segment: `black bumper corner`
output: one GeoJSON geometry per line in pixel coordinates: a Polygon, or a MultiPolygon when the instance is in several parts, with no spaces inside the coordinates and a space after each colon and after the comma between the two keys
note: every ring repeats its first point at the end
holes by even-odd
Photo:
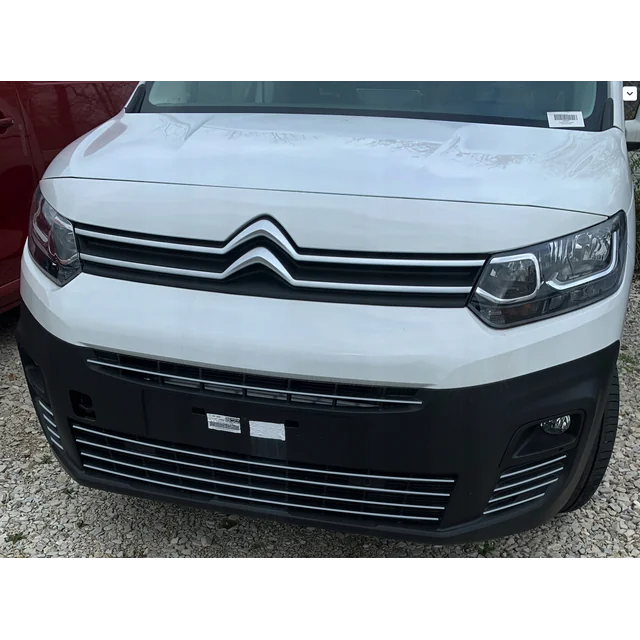
{"type": "Polygon", "coordinates": [[[438,543],[468,542],[510,535],[542,524],[563,509],[580,478],[595,442],[619,348],[618,343],[579,360],[503,382],[463,389],[418,391],[422,406],[409,412],[372,412],[274,404],[264,399],[218,397],[201,389],[170,388],[148,379],[128,379],[86,362],[96,357],[92,350],[65,343],[47,332],[24,306],[16,334],[30,390],[46,435],[65,470],[80,483],[90,487],[228,512],[279,519],[299,524],[438,543]],[[250,419],[285,425],[286,441],[269,441],[251,436],[246,427],[250,419]],[[203,412],[238,417],[243,423],[241,434],[209,431],[203,412]],[[547,436],[538,426],[543,419],[571,414],[573,427],[564,436],[547,436]],[[434,518],[413,517],[429,513],[434,518]]]}

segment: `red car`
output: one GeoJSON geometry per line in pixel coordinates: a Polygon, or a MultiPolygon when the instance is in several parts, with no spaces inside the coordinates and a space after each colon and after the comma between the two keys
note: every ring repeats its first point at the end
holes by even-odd
{"type": "Polygon", "coordinates": [[[19,303],[19,281],[21,253],[26,240],[31,199],[37,184],[51,160],[72,141],[91,130],[117,113],[122,109],[136,86],[137,82],[12,82],[0,81],[0,314],[19,303]]]}

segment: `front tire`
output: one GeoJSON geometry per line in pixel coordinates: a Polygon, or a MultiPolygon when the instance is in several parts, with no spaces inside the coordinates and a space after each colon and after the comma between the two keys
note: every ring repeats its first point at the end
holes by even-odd
{"type": "Polygon", "coordinates": [[[617,366],[609,386],[607,402],[598,437],[583,474],[573,494],[561,512],[568,512],[576,510],[584,506],[593,496],[602,481],[610,461],[617,432],[619,415],[619,383],[617,366]]]}

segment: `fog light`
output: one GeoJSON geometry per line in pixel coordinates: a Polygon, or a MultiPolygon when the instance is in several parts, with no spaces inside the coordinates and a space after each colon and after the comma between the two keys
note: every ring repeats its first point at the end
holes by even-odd
{"type": "Polygon", "coordinates": [[[542,422],[540,425],[544,432],[551,435],[559,435],[564,433],[568,430],[571,425],[571,416],[563,416],[558,418],[542,422]]]}

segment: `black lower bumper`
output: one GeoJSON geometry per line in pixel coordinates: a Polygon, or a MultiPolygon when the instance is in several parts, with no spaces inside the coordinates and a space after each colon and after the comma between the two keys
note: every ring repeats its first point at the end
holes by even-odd
{"type": "Polygon", "coordinates": [[[92,350],[67,344],[48,333],[23,306],[17,336],[26,376],[44,431],[64,468],[75,480],[90,487],[236,513],[275,518],[301,524],[440,543],[473,541],[508,535],[537,526],[562,510],[576,485],[594,445],[618,351],[618,343],[579,360],[503,382],[463,389],[417,391],[421,404],[406,408],[379,410],[309,406],[212,393],[205,388],[179,388],[149,376],[128,377],[88,362],[96,357],[92,350]],[[544,419],[571,414],[571,428],[564,435],[546,435],[538,425],[544,419]],[[239,434],[208,428],[206,413],[239,418],[239,434]],[[282,425],[275,440],[250,434],[250,420],[282,425]]]}

